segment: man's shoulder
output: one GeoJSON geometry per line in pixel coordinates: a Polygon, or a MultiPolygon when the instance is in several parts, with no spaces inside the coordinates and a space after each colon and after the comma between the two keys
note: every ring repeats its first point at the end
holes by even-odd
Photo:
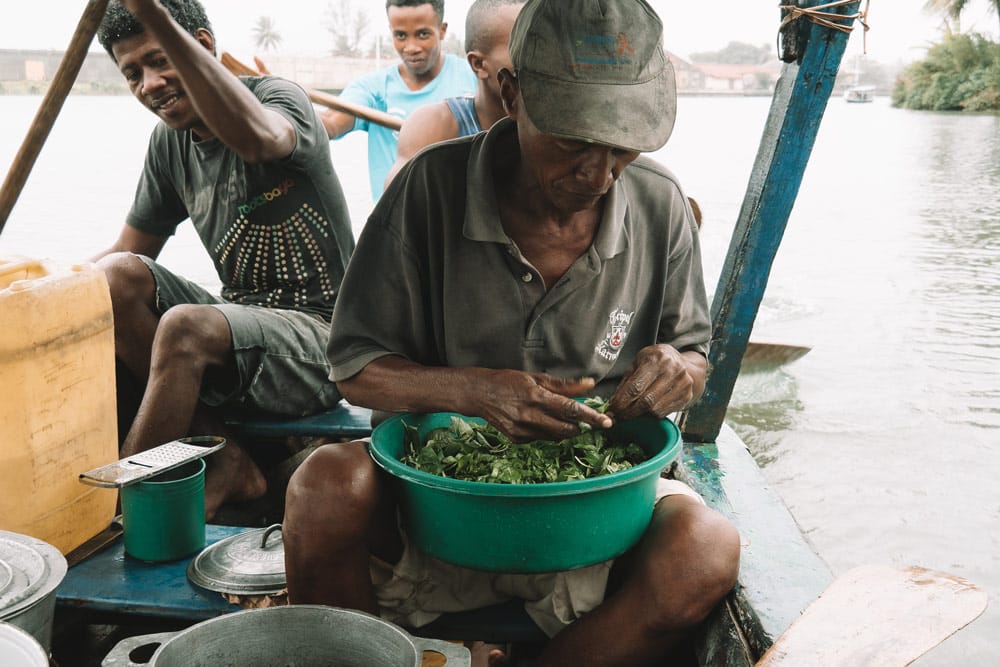
{"type": "Polygon", "coordinates": [[[652,187],[672,187],[680,189],[681,185],[674,173],[661,163],[647,155],[640,155],[626,168],[623,175],[629,180],[634,180],[652,187]]]}

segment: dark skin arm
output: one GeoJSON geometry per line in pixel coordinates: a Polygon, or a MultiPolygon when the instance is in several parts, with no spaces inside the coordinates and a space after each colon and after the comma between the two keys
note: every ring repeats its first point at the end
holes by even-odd
{"type": "MultiPolygon", "coordinates": [[[[538,438],[565,438],[579,433],[579,423],[584,422],[595,428],[608,428],[612,419],[572,399],[592,391],[594,379],[565,380],[547,374],[480,368],[427,367],[396,356],[386,356],[372,362],[352,378],[336,383],[344,397],[353,404],[390,412],[421,413],[447,411],[482,417],[515,440],[523,441],[538,438]]],[[[685,407],[704,390],[707,362],[703,356],[695,352],[680,353],[669,345],[652,345],[641,350],[612,398],[609,411],[618,419],[628,419],[644,415],[663,417],[685,407]]]]}
{"type": "Polygon", "coordinates": [[[105,256],[117,252],[131,252],[149,257],[153,259],[157,258],[168,238],[147,233],[129,225],[124,225],[118,238],[112,246],[90,259],[95,262],[105,256]]]}
{"type": "Polygon", "coordinates": [[[200,31],[197,39],[182,29],[156,0],[123,0],[123,4],[157,40],[176,71],[203,124],[211,135],[218,138],[248,163],[257,163],[286,158],[295,149],[295,129],[284,116],[263,106],[253,93],[217,61],[210,50],[214,43],[208,31],[200,31]]]}
{"type": "Polygon", "coordinates": [[[348,380],[336,384],[348,402],[378,410],[417,413],[453,411],[470,416],[482,417],[515,440],[523,441],[543,437],[564,438],[579,433],[579,422],[585,422],[596,428],[608,428],[611,424],[610,418],[572,399],[593,390],[594,379],[565,380],[544,374],[470,367],[462,368],[432,367],[420,365],[397,356],[386,356],[369,363],[363,370],[348,380]]]}

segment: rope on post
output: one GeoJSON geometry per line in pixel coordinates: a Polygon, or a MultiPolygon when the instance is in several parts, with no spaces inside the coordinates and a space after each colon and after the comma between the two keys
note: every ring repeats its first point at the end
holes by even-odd
{"type": "Polygon", "coordinates": [[[840,14],[835,12],[825,11],[850,4],[858,0],[835,0],[825,4],[804,8],[792,4],[780,5],[780,9],[786,13],[779,26],[779,30],[796,20],[803,17],[812,22],[825,27],[848,33],[853,31],[855,20],[863,26],[865,39],[869,28],[867,17],[869,0],[865,0],[865,6],[863,10],[852,14],[840,14]],[[851,21],[847,25],[836,21],[851,21]]]}

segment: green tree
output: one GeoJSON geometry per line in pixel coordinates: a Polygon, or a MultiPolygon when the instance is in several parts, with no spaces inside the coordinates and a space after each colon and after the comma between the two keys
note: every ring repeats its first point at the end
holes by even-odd
{"type": "Polygon", "coordinates": [[[894,106],[920,110],[953,111],[1000,111],[1000,46],[979,34],[953,34],[929,50],[925,59],[910,65],[898,78],[893,90],[892,101],[894,106]]]}
{"type": "Polygon", "coordinates": [[[260,16],[253,28],[253,37],[257,48],[266,51],[274,50],[282,43],[282,38],[276,27],[274,20],[266,16],[260,16]]]}
{"type": "Polygon", "coordinates": [[[353,0],[341,0],[328,3],[326,10],[326,29],[331,34],[333,45],[330,53],[335,56],[356,57],[362,55],[361,44],[368,31],[369,19],[368,11],[364,3],[353,0]]]}
{"type": "MultiPolygon", "coordinates": [[[[947,34],[960,33],[960,18],[962,13],[970,4],[969,0],[926,0],[924,5],[926,10],[932,13],[941,14],[945,20],[946,30],[947,34]]],[[[989,6],[1000,20],[1000,0],[988,0],[989,6]]]]}

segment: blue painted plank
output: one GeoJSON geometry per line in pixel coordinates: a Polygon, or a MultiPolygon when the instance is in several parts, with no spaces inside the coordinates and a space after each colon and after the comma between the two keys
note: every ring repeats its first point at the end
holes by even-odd
{"type": "Polygon", "coordinates": [[[363,437],[369,435],[372,430],[371,419],[372,413],[369,409],[351,405],[342,401],[339,405],[328,411],[300,418],[293,418],[256,414],[234,414],[227,417],[226,424],[243,435],[253,437],[325,436],[330,437],[363,437]]]}
{"type": "MultiPolygon", "coordinates": [[[[186,572],[188,565],[194,556],[166,563],[148,563],[137,560],[125,554],[123,540],[118,540],[113,545],[70,568],[56,591],[56,607],[127,615],[131,614],[159,618],[199,621],[242,609],[225,600],[220,593],[209,591],[189,582],[186,572]]],[[[226,537],[248,530],[243,527],[208,525],[206,529],[206,544],[212,544],[226,537]]]]}
{"type": "MultiPolygon", "coordinates": [[[[710,371],[704,395],[685,415],[682,425],[686,441],[712,442],[720,432],[747,344],[767,283],[773,262],[802,180],[849,36],[844,32],[813,24],[800,62],[785,65],[777,86],[754,167],[715,293],[712,308],[713,333],[709,358],[710,371]]],[[[856,13],[859,2],[828,10],[844,14],[856,13]]],[[[803,7],[822,4],[824,0],[797,3],[803,7]]]]}

